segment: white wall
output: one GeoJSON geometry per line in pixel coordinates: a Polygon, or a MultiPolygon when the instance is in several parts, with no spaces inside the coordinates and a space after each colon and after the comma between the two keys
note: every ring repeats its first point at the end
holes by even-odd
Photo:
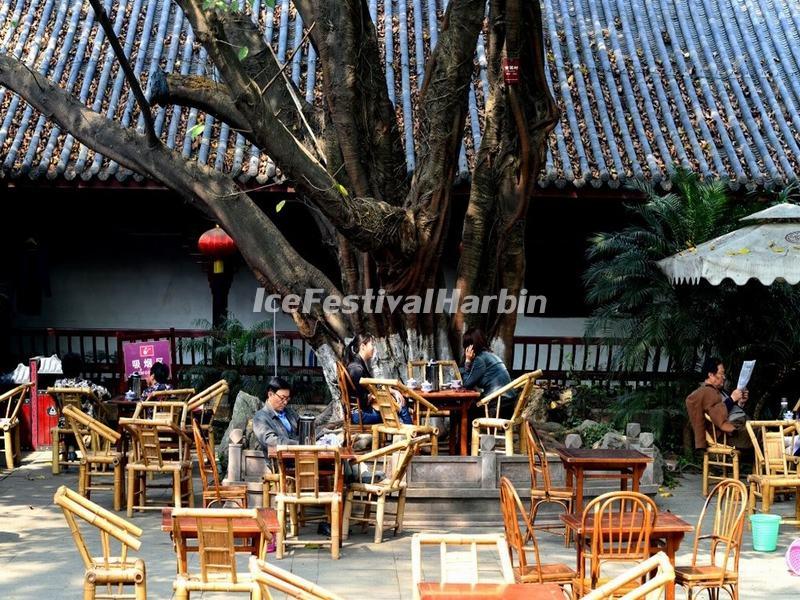
{"type": "MultiPolygon", "coordinates": [[[[16,315],[13,324],[17,327],[152,329],[171,328],[196,328],[198,319],[211,320],[211,294],[206,276],[197,262],[185,249],[161,247],[155,250],[147,248],[148,242],[143,242],[141,247],[128,247],[110,256],[65,255],[52,257],[49,267],[51,297],[43,299],[41,316],[16,315]]],[[[266,312],[254,313],[253,308],[258,282],[243,265],[234,277],[229,299],[229,311],[246,325],[269,319],[272,315],[266,312]]],[[[522,336],[546,336],[579,337],[584,335],[585,318],[523,317],[518,320],[516,334],[522,336]]],[[[279,313],[278,330],[296,330],[289,316],[279,313]]]]}

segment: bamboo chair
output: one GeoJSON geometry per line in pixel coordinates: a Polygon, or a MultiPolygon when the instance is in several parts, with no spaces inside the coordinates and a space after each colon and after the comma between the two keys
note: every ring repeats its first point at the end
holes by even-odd
{"type": "MultiPolygon", "coordinates": [[[[189,600],[191,592],[235,592],[251,594],[253,598],[260,598],[260,592],[254,585],[249,572],[238,572],[236,557],[237,547],[234,543],[233,521],[237,519],[247,518],[255,520],[263,531],[267,531],[266,525],[257,509],[237,509],[177,508],[172,511],[173,535],[177,557],[177,576],[173,586],[175,593],[174,600],[189,600]],[[198,556],[199,560],[199,572],[190,572],[188,562],[188,553],[182,550],[187,546],[184,533],[180,527],[181,519],[186,517],[195,519],[198,556]]],[[[265,555],[266,535],[262,540],[262,546],[259,550],[260,557],[265,555]]]]}
{"type": "Polygon", "coordinates": [[[782,519],[782,523],[800,525],[800,474],[789,466],[795,464],[792,457],[787,457],[784,443],[786,436],[794,434],[796,424],[787,425],[785,421],[746,421],[746,428],[753,444],[755,459],[753,474],[748,477],[750,493],[747,513],[752,515],[755,511],[757,498],[761,498],[761,512],[768,513],[773,502],[776,490],[793,488],[795,496],[795,519],[782,519]],[[754,428],[760,429],[760,438],[755,434],[754,428]]]}
{"type": "Polygon", "coordinates": [[[341,493],[334,490],[340,478],[341,461],[338,448],[296,445],[298,446],[277,446],[276,451],[280,482],[280,492],[276,497],[278,521],[278,533],[276,547],[276,559],[282,559],[287,545],[304,545],[310,543],[330,545],[332,559],[338,559],[340,547],[340,512],[342,500],[341,493]],[[286,529],[286,517],[287,507],[291,510],[292,537],[297,536],[298,528],[297,506],[303,507],[312,506],[326,506],[329,513],[331,524],[331,540],[317,540],[312,542],[297,539],[287,540],[286,529]],[[320,454],[334,454],[333,491],[320,491],[320,454]],[[294,476],[289,476],[289,470],[294,470],[294,476]]]}
{"type": "Polygon", "coordinates": [[[382,418],[382,424],[372,425],[372,446],[373,452],[382,446],[384,436],[404,435],[409,438],[423,436],[430,436],[431,455],[438,455],[438,428],[430,424],[431,415],[439,415],[440,411],[416,392],[398,380],[371,378],[362,378],[360,383],[368,388],[374,397],[375,405],[382,418]],[[399,418],[397,406],[392,390],[396,390],[408,400],[415,402],[416,406],[414,412],[412,424],[405,424],[399,418]]]}
{"type": "MultiPolygon", "coordinates": [[[[461,373],[458,364],[455,360],[437,360],[439,375],[439,381],[441,385],[446,381],[445,374],[449,370],[452,374],[451,379],[462,381],[461,373]]],[[[412,360],[407,362],[407,375],[409,379],[413,378],[420,382],[424,381],[426,377],[425,369],[428,365],[428,361],[422,360],[412,360]]]]}
{"type": "MultiPolygon", "coordinates": [[[[594,519],[588,544],[578,565],[579,573],[573,585],[574,594],[577,598],[605,583],[601,576],[601,571],[604,564],[644,561],[650,557],[650,537],[658,511],[654,501],[645,495],[635,492],[620,492],[607,493],[591,500],[584,510],[582,517],[582,531],[588,531],[587,523],[590,516],[594,519]],[[589,560],[589,569],[585,566],[589,560]]],[[[619,591],[628,592],[631,588],[624,588],[619,591]]],[[[584,539],[578,542],[584,544],[584,539]]]]}
{"type": "Polygon", "coordinates": [[[194,504],[192,481],[192,464],[190,454],[191,441],[182,430],[172,422],[145,419],[123,418],[119,423],[130,431],[133,447],[126,466],[127,478],[127,516],[133,516],[133,510],[145,510],[161,508],[147,505],[147,474],[166,473],[172,477],[172,506],[180,508],[185,498],[191,508],[194,504]],[[161,439],[167,433],[176,441],[172,458],[166,458],[161,439]]]}
{"type": "Polygon", "coordinates": [[[343,598],[315,584],[276,566],[259,559],[252,555],[249,560],[250,575],[254,585],[259,587],[261,595],[261,600],[272,600],[270,589],[276,590],[290,598],[298,598],[304,600],[344,600],[343,598]]]}
{"type": "Polygon", "coordinates": [[[506,476],[500,478],[500,500],[506,539],[509,546],[509,554],[512,565],[516,582],[521,583],[556,583],[562,587],[571,584],[576,575],[575,571],[565,564],[542,564],[538,545],[531,522],[512,483],[506,476]],[[535,564],[528,564],[527,552],[533,552],[535,559],[535,564]],[[516,552],[518,565],[514,568],[514,556],[516,552]],[[520,519],[525,529],[524,535],[520,528],[520,519]],[[532,545],[527,546],[528,539],[532,545]]]}
{"type": "Polygon", "coordinates": [[[223,505],[234,503],[240,508],[247,508],[247,485],[221,485],[216,461],[208,443],[203,438],[197,420],[193,418],[192,425],[194,442],[198,458],[198,464],[202,489],[203,507],[207,508],[216,503],[223,505]],[[209,464],[210,473],[206,469],[206,460],[209,464]]]}
{"type": "Polygon", "coordinates": [[[121,511],[124,494],[124,483],[123,472],[125,460],[124,454],[116,448],[121,438],[121,434],[69,404],[64,408],[62,413],[75,436],[81,455],[78,482],[79,487],[78,494],[90,500],[92,491],[112,491],[114,511],[121,511]],[[100,478],[113,478],[110,485],[97,484],[93,481],[100,478]]]}
{"type": "Polygon", "coordinates": [[[200,428],[209,443],[212,453],[215,453],[215,443],[213,427],[213,421],[223,398],[228,394],[229,388],[227,381],[223,379],[213,384],[188,400],[187,405],[188,414],[192,414],[195,411],[200,411],[200,428]]]}
{"type": "Polygon", "coordinates": [[[371,425],[364,425],[362,422],[361,407],[357,399],[353,400],[355,387],[345,366],[341,363],[337,361],[336,365],[338,386],[343,414],[343,423],[344,445],[351,453],[353,450],[353,443],[361,436],[370,435],[371,429],[371,425]],[[358,423],[353,422],[353,415],[358,415],[358,423]]]}
{"type": "Polygon", "coordinates": [[[0,416],[0,430],[2,430],[2,451],[5,455],[6,467],[11,471],[21,460],[21,449],[19,429],[20,423],[18,415],[23,400],[32,384],[22,384],[0,395],[0,416]],[[1,409],[5,404],[5,410],[1,409]]]}
{"type": "Polygon", "coordinates": [[[727,434],[717,430],[709,416],[705,413],[706,426],[705,437],[707,445],[703,458],[702,492],[704,497],[708,495],[709,481],[722,481],[732,476],[734,480],[739,478],[739,461],[740,451],[727,443],[727,434]],[[720,468],[720,475],[710,474],[710,467],[720,468]]]}
{"type": "MultiPolygon", "coordinates": [[[[73,388],[51,387],[46,390],[54,399],[58,416],[62,417],[63,409],[67,406],[73,406],[82,411],[84,403],[89,403],[94,407],[95,417],[99,420],[105,420],[106,413],[105,408],[90,388],[73,388]]],[[[52,459],[52,474],[59,474],[62,467],[76,466],[80,464],[78,459],[69,460],[69,442],[73,435],[72,429],[60,424],[51,429],[52,459]]]]}
{"type": "MultiPolygon", "coordinates": [[[[192,432],[188,424],[188,407],[187,402],[162,400],[147,400],[138,403],[131,418],[136,419],[144,419],[173,425],[188,435],[192,432]]],[[[160,434],[162,454],[171,458],[178,456],[179,446],[177,438],[175,434],[165,429],[160,434]]],[[[126,419],[120,419],[121,424],[126,419]]]]}
{"type": "Polygon", "coordinates": [[[343,540],[348,538],[350,521],[361,522],[365,531],[368,525],[375,525],[374,543],[382,543],[387,500],[397,494],[397,503],[393,527],[395,536],[402,531],[406,494],[405,475],[419,446],[426,441],[426,436],[409,438],[361,456],[356,457],[356,464],[369,464],[370,477],[368,482],[359,481],[349,484],[345,503],[342,530],[343,540]],[[354,516],[354,506],[361,512],[361,516],[354,516]],[[371,516],[374,507],[375,517],[371,516]]]}
{"type": "MultiPolygon", "coordinates": [[[[541,505],[551,503],[560,505],[567,514],[572,513],[575,502],[575,490],[569,487],[555,487],[552,483],[546,451],[537,432],[529,422],[524,422],[523,431],[527,441],[527,451],[529,467],[531,478],[531,506],[529,519],[532,525],[530,532],[531,536],[536,528],[544,530],[559,529],[563,526],[559,524],[536,525],[536,516],[541,505]]],[[[565,546],[569,541],[569,529],[564,526],[565,546]]]]}
{"type": "Polygon", "coordinates": [[[617,591],[629,588],[631,583],[642,581],[643,577],[649,576],[649,579],[624,595],[621,600],[659,600],[666,596],[666,587],[675,580],[675,572],[667,556],[663,551],[629,569],[603,585],[585,595],[582,600],[604,600],[614,596],[617,591]]]}
{"type": "Polygon", "coordinates": [[[146,572],[143,560],[128,556],[128,549],[140,550],[142,530],[113,513],[101,507],[64,486],[60,486],[54,496],[54,503],[61,507],[85,567],[83,599],[87,600],[98,598],[112,599],[131,598],[138,600],[146,600],[146,572]],[[79,518],[100,530],[100,544],[102,555],[96,557],[92,555],[78,525],[79,518]],[[121,545],[119,556],[111,557],[111,538],[117,539],[121,545]],[[123,592],[125,586],[134,586],[133,595],[123,592]],[[106,586],[106,590],[101,589],[98,594],[97,586],[106,586]]]}
{"type": "MultiPolygon", "coordinates": [[[[480,436],[482,431],[486,431],[497,440],[504,440],[505,456],[512,456],[514,452],[514,432],[523,422],[523,413],[535,380],[542,376],[542,370],[536,371],[524,374],[516,379],[481,399],[476,406],[485,408],[485,417],[473,420],[472,429],[471,452],[472,456],[478,456],[480,448],[480,436]],[[511,419],[500,418],[501,406],[501,396],[512,390],[517,391],[518,396],[511,419]],[[490,405],[491,401],[495,401],[494,416],[490,416],[490,405]]],[[[525,446],[525,437],[520,434],[520,445],[525,446]]]]}
{"type": "Polygon", "coordinates": [[[451,534],[415,533],[412,538],[411,554],[412,562],[412,592],[414,600],[420,600],[418,585],[423,582],[422,571],[422,546],[438,545],[440,554],[440,583],[459,583],[474,584],[479,582],[478,547],[495,550],[499,556],[502,576],[505,583],[515,583],[514,574],[505,537],[501,534],[451,534]],[[454,546],[467,548],[466,550],[454,551],[448,548],[454,546]]]}
{"type": "Polygon", "coordinates": [[[747,503],[747,487],[738,480],[728,479],[718,484],[707,498],[697,523],[691,565],[675,567],[675,583],[687,589],[688,598],[691,600],[695,591],[708,590],[709,597],[718,598],[719,590],[724,589],[733,600],[738,600],[738,568],[744,524],[745,510],[747,503]],[[699,564],[698,555],[699,541],[710,539],[710,554],[707,564],[699,564]],[[711,532],[706,535],[701,535],[707,512],[713,514],[711,532]]]}

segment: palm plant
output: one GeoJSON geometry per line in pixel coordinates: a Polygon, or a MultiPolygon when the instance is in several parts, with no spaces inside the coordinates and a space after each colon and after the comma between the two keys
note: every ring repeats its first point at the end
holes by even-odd
{"type": "Polygon", "coordinates": [[[212,323],[204,319],[195,320],[194,327],[209,332],[206,336],[190,340],[186,349],[205,356],[206,366],[228,367],[236,369],[248,366],[266,365],[275,350],[285,355],[299,352],[299,350],[290,344],[279,342],[275,349],[272,334],[273,320],[265,320],[248,327],[235,317],[229,313],[218,327],[213,327],[212,323]]]}
{"type": "Polygon", "coordinates": [[[646,197],[646,203],[628,207],[635,222],[619,232],[597,234],[591,241],[588,255],[590,266],[585,274],[588,302],[597,305],[589,321],[590,333],[620,338],[623,342],[616,366],[620,369],[635,370],[656,347],[666,349],[674,365],[684,369],[693,362],[698,342],[706,339],[706,319],[698,319],[698,311],[713,313],[719,300],[718,292],[727,293],[728,289],[720,290],[695,289],[688,291],[672,286],[657,266],[657,261],[678,251],[685,250],[734,228],[736,216],[742,211],[729,203],[721,182],[701,182],[695,174],[679,169],[673,177],[673,192],[659,196],[648,182],[639,182],[632,186],[646,197]]]}
{"type": "Polygon", "coordinates": [[[588,255],[591,264],[585,275],[588,300],[596,306],[588,323],[589,335],[603,335],[621,339],[615,365],[619,370],[639,371],[648,356],[652,357],[657,349],[669,356],[672,371],[682,373],[693,371],[698,359],[711,352],[719,355],[732,366],[744,358],[759,359],[759,379],[773,387],[798,368],[797,357],[800,353],[800,291],[785,284],[762,285],[754,281],[740,287],[727,280],[715,287],[703,281],[698,285],[672,285],[657,266],[657,261],[679,251],[691,249],[701,243],[739,227],[738,218],[757,209],[751,202],[731,203],[721,182],[701,182],[696,175],[677,169],[673,179],[673,192],[660,196],[648,183],[640,182],[634,187],[646,197],[641,205],[629,207],[634,222],[620,232],[598,234],[592,239],[588,255]]]}

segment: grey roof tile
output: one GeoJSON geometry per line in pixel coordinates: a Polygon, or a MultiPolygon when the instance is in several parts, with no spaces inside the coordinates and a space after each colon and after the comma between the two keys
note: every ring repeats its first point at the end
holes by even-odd
{"type": "MultiPolygon", "coordinates": [[[[733,187],[782,185],[799,178],[800,157],[800,0],[542,0],[545,32],[546,75],[562,114],[548,145],[539,185],[618,186],[631,177],[666,182],[675,163],[694,170],[707,178],[722,178],[733,187]]],[[[92,109],[143,130],[142,118],[87,0],[0,0],[0,51],[15,56],[77,96],[92,109]]],[[[125,180],[134,174],[79,143],[8,90],[0,89],[0,177],[125,180]]],[[[437,21],[447,4],[442,0],[368,0],[369,12],[377,27],[390,95],[403,129],[403,140],[409,169],[416,163],[412,124],[426,60],[438,37],[437,21]]],[[[203,49],[195,43],[188,23],[172,0],[106,0],[105,5],[146,91],[156,70],[216,76],[203,49]]],[[[270,159],[225,124],[192,109],[169,107],[155,110],[156,129],[164,141],[185,156],[260,185],[281,176],[270,159]],[[200,121],[206,126],[193,140],[189,130],[200,121]]],[[[274,11],[261,0],[252,0],[251,17],[261,26],[280,60],[286,60],[303,39],[303,24],[290,0],[278,0],[274,11]]],[[[489,89],[483,38],[476,49],[474,82],[470,85],[464,143],[459,161],[460,177],[466,177],[480,142],[484,102],[489,89]]],[[[307,44],[294,54],[288,74],[310,103],[319,106],[320,74],[314,49],[307,44]]]]}

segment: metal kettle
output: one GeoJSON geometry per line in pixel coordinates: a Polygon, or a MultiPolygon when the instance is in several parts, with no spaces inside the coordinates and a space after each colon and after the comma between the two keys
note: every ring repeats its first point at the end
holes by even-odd
{"type": "Polygon", "coordinates": [[[129,378],[128,383],[129,387],[129,391],[134,395],[136,399],[140,398],[141,394],[141,377],[138,372],[134,372],[129,378]]]}
{"type": "Polygon", "coordinates": [[[314,445],[316,441],[315,418],[313,415],[300,415],[298,422],[298,436],[299,444],[304,445],[314,445]]]}
{"type": "Polygon", "coordinates": [[[425,377],[426,381],[430,383],[434,392],[440,389],[439,372],[439,366],[437,361],[430,360],[425,368],[425,377]]]}

